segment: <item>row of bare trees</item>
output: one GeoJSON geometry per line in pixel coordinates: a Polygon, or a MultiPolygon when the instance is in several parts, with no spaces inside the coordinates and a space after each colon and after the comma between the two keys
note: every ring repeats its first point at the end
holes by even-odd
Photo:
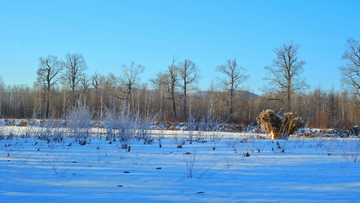
{"type": "MultiPolygon", "coordinates": [[[[291,99],[292,111],[296,116],[301,116],[303,120],[319,127],[331,127],[338,123],[337,126],[351,125],[360,123],[360,113],[358,108],[353,101],[357,98],[349,92],[345,91],[341,92],[332,90],[325,90],[318,87],[316,89],[299,94],[295,94],[291,99]]],[[[5,85],[1,92],[2,102],[2,114],[4,118],[27,118],[31,117],[33,113],[33,109],[39,109],[42,113],[42,117],[45,118],[46,106],[46,96],[45,91],[42,86],[35,84],[31,87],[24,85],[5,85]]],[[[170,93],[159,89],[150,89],[148,85],[144,84],[139,87],[132,90],[133,97],[131,105],[136,111],[139,110],[141,114],[149,115],[153,112],[162,112],[162,121],[175,121],[173,109],[173,102],[170,93]]],[[[237,89],[234,93],[234,104],[233,114],[231,121],[237,123],[242,123],[247,124],[253,121],[263,109],[273,109],[277,112],[284,113],[284,104],[275,100],[269,100],[265,97],[255,95],[250,92],[237,89]]],[[[225,120],[230,116],[228,103],[229,95],[228,93],[217,88],[210,88],[206,91],[189,91],[187,101],[187,113],[200,118],[206,115],[209,108],[213,105],[213,112],[225,120]]],[[[94,116],[102,117],[105,107],[111,108],[114,104],[119,106],[124,101],[118,97],[126,96],[120,89],[114,88],[114,84],[110,81],[112,74],[105,76],[99,74],[100,82],[99,88],[80,89],[81,99],[84,99],[94,112],[94,116]]],[[[71,94],[71,90],[63,87],[57,87],[51,90],[50,107],[50,116],[60,118],[66,114],[66,110],[72,105],[68,102],[62,102],[71,94]]],[[[182,115],[184,111],[183,97],[180,97],[180,91],[175,97],[177,121],[186,120],[182,115]]]]}
{"type": "Polygon", "coordinates": [[[67,54],[65,57],[65,61],[58,60],[57,56],[50,55],[46,58],[40,57],[39,60],[39,67],[37,71],[38,78],[37,79],[38,83],[43,86],[45,94],[45,118],[49,117],[50,106],[51,88],[57,84],[60,78],[62,80],[62,84],[69,87],[71,91],[71,97],[69,97],[70,104],[74,104],[77,97],[76,91],[81,84],[86,85],[85,81],[86,79],[85,71],[88,68],[85,61],[83,56],[80,54],[67,54]],[[62,72],[65,68],[65,70],[62,74],[62,72]]]}
{"type": "Polygon", "coordinates": [[[161,112],[162,119],[167,121],[184,120],[190,115],[202,117],[210,106],[214,106],[214,112],[224,119],[230,118],[233,122],[251,122],[263,109],[270,108],[281,112],[290,111],[312,124],[323,126],[335,125],[336,121],[340,125],[355,124],[359,122],[358,115],[360,91],[360,74],[359,70],[360,62],[360,47],[358,41],[349,38],[343,58],[347,63],[339,69],[342,75],[342,84],[347,87],[345,91],[323,90],[319,87],[311,90],[301,75],[304,71],[305,61],[298,59],[299,46],[291,42],[273,50],[275,55],[271,66],[266,66],[267,75],[264,79],[270,83],[262,89],[264,95],[258,96],[248,91],[241,90],[240,86],[251,76],[246,75],[246,69],[240,65],[236,59],[230,59],[215,68],[219,75],[217,79],[218,83],[214,83],[205,91],[198,90],[197,83],[201,77],[200,68],[190,59],[180,60],[175,56],[168,67],[146,83],[141,83],[141,75],[146,68],[142,65],[132,62],[128,65],[123,63],[119,77],[111,73],[105,76],[95,72],[92,76],[85,73],[88,68],[84,58],[81,54],[67,54],[64,60],[59,60],[57,56],[39,57],[38,79],[31,88],[25,85],[5,85],[0,78],[0,112],[3,117],[16,118],[30,117],[34,109],[40,109],[42,118],[63,116],[68,108],[75,104],[76,99],[83,99],[100,118],[105,108],[126,101],[128,110],[135,110],[145,114],[153,112],[161,112]]]}

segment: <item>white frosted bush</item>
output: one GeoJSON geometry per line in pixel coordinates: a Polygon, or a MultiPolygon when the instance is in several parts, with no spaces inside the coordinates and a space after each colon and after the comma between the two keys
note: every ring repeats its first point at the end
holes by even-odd
{"type": "Polygon", "coordinates": [[[105,108],[105,116],[103,121],[104,127],[107,131],[107,135],[109,138],[114,137],[118,138],[123,144],[123,148],[129,146],[132,139],[134,138],[143,139],[147,143],[151,143],[150,134],[151,127],[153,123],[158,119],[158,115],[151,115],[147,117],[142,117],[139,112],[132,113],[127,110],[127,106],[124,101],[118,109],[114,103],[112,109],[105,108]]]}
{"type": "Polygon", "coordinates": [[[192,143],[193,139],[193,133],[196,129],[196,120],[197,120],[193,115],[189,115],[187,122],[187,128],[189,136],[190,143],[192,143]]]}
{"type": "Polygon", "coordinates": [[[91,128],[91,124],[92,112],[90,112],[89,108],[84,102],[84,104],[79,101],[78,100],[77,104],[70,109],[69,108],[68,112],[65,117],[67,121],[67,126],[70,131],[70,134],[74,136],[77,140],[85,141],[86,139],[89,135],[89,131],[91,128]]]}

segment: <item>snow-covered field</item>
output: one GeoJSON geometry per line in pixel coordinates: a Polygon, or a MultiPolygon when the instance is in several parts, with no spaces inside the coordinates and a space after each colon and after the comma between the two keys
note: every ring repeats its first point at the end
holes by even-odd
{"type": "Polygon", "coordinates": [[[86,145],[81,145],[73,138],[65,137],[59,142],[38,139],[34,136],[17,136],[15,132],[20,132],[19,129],[32,132],[30,128],[12,127],[14,136],[11,140],[6,137],[0,141],[0,202],[125,202],[302,202],[360,202],[360,160],[354,161],[360,153],[360,138],[324,138],[306,139],[292,136],[290,140],[273,141],[266,139],[267,135],[232,133],[219,133],[214,137],[209,133],[193,133],[193,139],[201,138],[189,144],[189,132],[177,131],[150,131],[153,142],[149,144],[135,138],[128,142],[131,150],[123,149],[119,138],[107,140],[98,136],[99,132],[93,129],[92,136],[88,137],[86,145]],[[184,143],[181,148],[176,147],[184,143]]]}

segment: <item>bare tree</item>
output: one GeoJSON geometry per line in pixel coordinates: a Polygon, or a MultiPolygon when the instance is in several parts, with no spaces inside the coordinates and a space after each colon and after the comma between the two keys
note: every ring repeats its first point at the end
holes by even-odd
{"type": "Polygon", "coordinates": [[[76,96],[75,92],[81,84],[85,70],[89,69],[88,68],[84,58],[81,54],[70,54],[70,53],[66,55],[65,60],[65,68],[66,70],[63,76],[66,82],[69,86],[71,90],[71,105],[75,105],[77,94],[76,96]]]}
{"type": "Polygon", "coordinates": [[[132,91],[133,89],[137,84],[140,80],[139,75],[144,72],[145,68],[145,67],[140,64],[136,66],[134,62],[131,62],[129,66],[125,64],[122,65],[123,69],[122,68],[123,77],[120,78],[120,84],[125,87],[126,91],[122,91],[128,95],[128,104],[127,102],[128,107],[127,107],[130,112],[132,109],[131,105],[132,103],[132,91]]]}
{"type": "Polygon", "coordinates": [[[348,39],[347,42],[347,47],[344,54],[343,53],[342,59],[347,61],[347,64],[339,68],[341,73],[341,81],[343,85],[349,88],[351,93],[357,96],[352,100],[354,102],[356,106],[360,109],[360,103],[358,99],[359,99],[360,95],[360,42],[352,39],[348,39]]]}
{"type": "Polygon", "coordinates": [[[247,80],[249,77],[249,75],[245,75],[246,71],[246,69],[238,65],[236,59],[232,60],[228,59],[226,63],[217,67],[215,71],[219,72],[225,75],[224,77],[220,79],[220,82],[222,86],[225,91],[228,91],[228,96],[225,100],[229,106],[229,110],[230,116],[232,116],[234,112],[234,100],[235,92],[240,84],[247,80]]]}
{"type": "Polygon", "coordinates": [[[305,61],[299,61],[298,57],[298,53],[299,45],[295,45],[292,41],[291,43],[282,45],[282,46],[274,50],[276,57],[273,61],[273,66],[266,66],[265,69],[268,70],[268,77],[264,78],[264,80],[269,80],[271,86],[263,89],[270,95],[279,95],[274,97],[271,96],[267,99],[272,100],[277,100],[285,104],[286,102],[287,111],[290,112],[291,110],[291,96],[295,93],[308,89],[309,87],[306,83],[305,78],[301,78],[300,75],[303,71],[303,66],[306,64],[305,61]]]}
{"type": "Polygon", "coordinates": [[[173,115],[175,118],[177,118],[176,113],[176,102],[175,100],[176,88],[178,81],[178,68],[175,64],[176,61],[178,57],[175,58],[175,55],[173,58],[172,65],[170,66],[168,66],[167,75],[167,79],[168,91],[171,95],[170,99],[172,100],[172,104],[173,108],[172,107],[173,115]]]}
{"type": "Polygon", "coordinates": [[[156,78],[152,79],[150,79],[151,82],[160,95],[159,104],[159,109],[161,113],[162,115],[163,113],[163,106],[162,104],[163,100],[163,96],[165,87],[163,87],[167,84],[166,81],[166,74],[165,74],[160,71],[160,72],[156,74],[156,78]]]}
{"type": "Polygon", "coordinates": [[[187,118],[187,99],[188,85],[190,85],[196,82],[200,77],[200,75],[199,70],[197,66],[193,61],[187,59],[183,62],[179,63],[178,67],[180,79],[182,80],[182,86],[184,102],[183,107],[183,115],[186,120],[187,118]]]}
{"type": "Polygon", "coordinates": [[[37,71],[38,79],[37,77],[38,82],[43,84],[45,86],[46,94],[46,104],[45,117],[48,118],[49,116],[50,101],[51,87],[55,85],[58,81],[57,77],[61,72],[64,68],[64,63],[57,59],[57,56],[51,55],[49,55],[49,56],[45,58],[41,57],[39,59],[40,62],[39,67],[37,71]]]}

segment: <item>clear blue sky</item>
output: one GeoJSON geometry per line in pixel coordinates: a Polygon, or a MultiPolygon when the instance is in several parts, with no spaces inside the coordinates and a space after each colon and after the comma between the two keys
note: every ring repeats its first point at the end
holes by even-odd
{"type": "Polygon", "coordinates": [[[249,1],[212,1],[208,0],[180,1],[89,1],[64,1],[36,1],[12,1],[0,0],[0,74],[6,84],[27,84],[31,86],[35,80],[40,56],[56,55],[62,60],[67,53],[82,53],[89,67],[88,73],[94,73],[95,69],[102,74],[114,73],[118,77],[121,73],[121,64],[133,62],[146,66],[146,70],[142,76],[142,82],[146,82],[158,72],[166,69],[171,62],[173,55],[179,56],[179,60],[191,59],[198,65],[203,76],[199,83],[200,89],[207,90],[212,79],[219,73],[214,72],[215,67],[230,59],[237,58],[239,64],[247,69],[250,79],[244,83],[243,87],[260,94],[259,88],[268,83],[262,79],[267,75],[264,66],[271,65],[275,55],[272,50],[292,40],[300,45],[299,58],[307,62],[303,75],[312,89],[319,85],[328,91],[333,84],[336,90],[341,90],[340,75],[337,68],[346,62],[341,59],[348,38],[360,39],[359,13],[360,9],[360,1],[333,1],[329,0],[305,1],[249,1]]]}

